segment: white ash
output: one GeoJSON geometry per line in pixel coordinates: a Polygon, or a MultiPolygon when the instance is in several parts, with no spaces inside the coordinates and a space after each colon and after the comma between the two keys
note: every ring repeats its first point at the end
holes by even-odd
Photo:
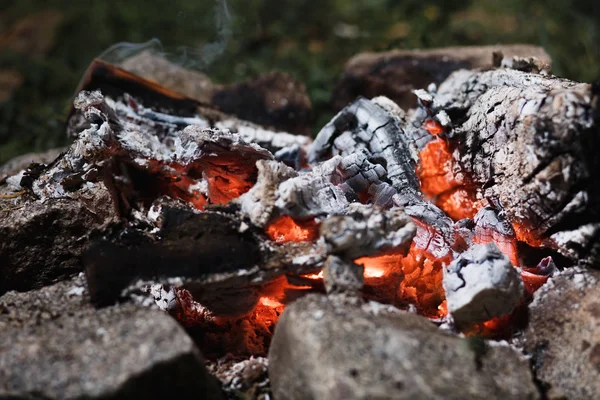
{"type": "Polygon", "coordinates": [[[329,160],[315,166],[312,171],[302,174],[297,177],[286,180],[279,185],[276,195],[277,199],[275,203],[276,207],[282,211],[282,213],[299,218],[309,218],[322,215],[332,215],[345,213],[349,203],[342,189],[335,185],[340,179],[337,173],[337,168],[342,161],[342,157],[336,156],[329,160]]]}
{"type": "Polygon", "coordinates": [[[307,147],[313,142],[310,137],[302,135],[295,135],[285,132],[276,132],[265,129],[257,125],[244,121],[231,118],[216,122],[214,128],[226,129],[239,134],[246,142],[255,143],[272,151],[275,152],[283,148],[289,147],[294,145],[298,145],[303,148],[307,147]]]}
{"type": "Polygon", "coordinates": [[[413,91],[413,92],[418,99],[425,103],[432,103],[434,100],[433,96],[427,91],[423,89],[418,89],[413,91]]]}
{"type": "Polygon", "coordinates": [[[519,274],[505,255],[501,253],[495,244],[491,243],[486,245],[475,244],[457,258],[444,270],[443,283],[449,312],[457,326],[466,326],[487,321],[492,318],[508,314],[516,307],[523,297],[524,293],[524,286],[519,274]]]}
{"type": "Polygon", "coordinates": [[[277,199],[277,192],[280,184],[287,179],[298,176],[297,172],[291,168],[280,162],[272,160],[259,160],[256,164],[258,171],[257,181],[253,187],[246,193],[236,200],[241,206],[242,212],[249,217],[250,221],[257,227],[265,227],[273,217],[276,211],[275,203],[277,199]]]}
{"type": "Polygon", "coordinates": [[[254,356],[243,360],[235,359],[227,356],[215,362],[208,361],[207,366],[210,373],[220,380],[225,396],[230,399],[249,398],[254,398],[262,400],[271,400],[270,385],[270,381],[268,375],[268,360],[266,357],[254,356]]]}
{"type": "Polygon", "coordinates": [[[20,184],[22,178],[25,172],[25,170],[23,170],[18,173],[7,178],[6,179],[5,181],[8,189],[12,191],[20,191],[22,188],[20,184]]]}
{"type": "Polygon", "coordinates": [[[587,269],[579,267],[573,267],[564,270],[554,275],[546,281],[547,282],[535,292],[533,300],[530,304],[530,307],[536,307],[543,303],[548,295],[552,292],[556,292],[558,289],[555,284],[555,280],[559,278],[565,277],[572,281],[574,286],[578,290],[583,291],[588,288],[598,284],[596,277],[587,270],[587,269]]]}

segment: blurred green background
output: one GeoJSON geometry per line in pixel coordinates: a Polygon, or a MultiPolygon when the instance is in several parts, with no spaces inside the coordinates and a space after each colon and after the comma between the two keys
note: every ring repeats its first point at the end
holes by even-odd
{"type": "Polygon", "coordinates": [[[237,81],[276,69],[287,71],[306,84],[317,118],[313,126],[320,127],[331,115],[329,103],[331,90],[347,59],[356,53],[367,50],[380,51],[396,48],[406,49],[461,45],[490,44],[523,42],[542,45],[554,60],[553,73],[579,81],[597,81],[600,77],[600,6],[597,0],[464,1],[380,0],[347,1],[337,0],[215,0],[0,0],[0,164],[18,154],[55,147],[66,143],[64,128],[66,112],[79,79],[91,60],[117,42],[145,42],[153,38],[159,39],[163,50],[173,60],[204,71],[215,81],[225,83],[237,81]]]}

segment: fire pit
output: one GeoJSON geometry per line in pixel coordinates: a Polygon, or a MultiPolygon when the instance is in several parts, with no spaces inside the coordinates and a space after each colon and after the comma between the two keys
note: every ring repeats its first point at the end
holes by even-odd
{"type": "MultiPolygon", "coordinates": [[[[103,61],[93,62],[72,105],[67,130],[74,143],[52,161],[6,168],[0,185],[0,295],[0,397],[84,398],[159,397],[174,393],[185,397],[286,399],[373,398],[596,398],[600,392],[598,275],[592,268],[600,265],[599,176],[598,94],[594,86],[553,77],[541,60],[488,50],[489,65],[465,65],[463,59],[437,81],[413,92],[417,107],[404,110],[387,97],[357,98],[345,106],[314,138],[284,132],[281,127],[301,125],[261,115],[261,104],[248,104],[230,87],[226,103],[194,99],[103,61]]],[[[273,75],[239,86],[272,99],[285,98],[287,76],[273,75]]],[[[307,116],[305,97],[297,93],[285,110],[307,116]]],[[[448,63],[437,56],[428,63],[448,63]]]]}

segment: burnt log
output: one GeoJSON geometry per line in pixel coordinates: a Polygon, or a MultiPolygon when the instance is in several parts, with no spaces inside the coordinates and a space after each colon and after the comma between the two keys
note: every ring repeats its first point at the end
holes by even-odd
{"type": "Polygon", "coordinates": [[[162,86],[175,92],[180,93],[205,105],[209,105],[225,113],[260,125],[298,134],[309,134],[312,117],[312,107],[305,86],[285,73],[275,72],[264,74],[244,82],[228,85],[220,85],[212,82],[208,76],[200,72],[184,68],[169,61],[165,58],[149,51],[144,51],[122,61],[119,66],[128,71],[141,77],[158,83],[162,86]]]}
{"type": "Polygon", "coordinates": [[[458,71],[448,77],[435,94],[432,109],[446,111],[452,121],[453,128],[448,132],[455,147],[453,156],[462,171],[479,190],[480,196],[500,205],[515,230],[518,239],[531,245],[550,247],[573,261],[593,266],[600,260],[600,249],[597,238],[600,233],[599,213],[600,193],[598,186],[592,183],[597,180],[600,162],[595,152],[599,145],[598,126],[598,94],[594,92],[592,85],[565,80],[560,78],[506,68],[500,68],[488,71],[458,71]]]}
{"type": "Polygon", "coordinates": [[[332,96],[333,107],[338,111],[358,97],[362,96],[370,99],[379,96],[385,96],[391,99],[401,107],[406,110],[417,106],[417,100],[411,91],[426,87],[432,83],[438,84],[442,82],[453,72],[460,69],[467,69],[488,68],[493,66],[494,53],[500,52],[509,57],[517,56],[524,57],[536,57],[543,63],[549,65],[551,61],[547,53],[541,48],[536,46],[515,44],[511,45],[485,46],[475,47],[452,47],[436,49],[416,50],[396,50],[378,53],[366,52],[353,57],[346,64],[343,74],[337,83],[332,96]]]}

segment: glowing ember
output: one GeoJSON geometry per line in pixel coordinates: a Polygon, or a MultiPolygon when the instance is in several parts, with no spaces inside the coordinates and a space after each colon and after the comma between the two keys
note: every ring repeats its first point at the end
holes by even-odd
{"type": "Polygon", "coordinates": [[[517,251],[517,241],[515,237],[504,234],[496,230],[478,226],[475,229],[474,242],[484,244],[492,242],[496,244],[502,253],[506,255],[514,266],[519,266],[519,261],[517,251]]]}
{"type": "Polygon", "coordinates": [[[246,162],[241,162],[238,155],[230,155],[224,156],[212,157],[202,162],[202,176],[208,183],[208,193],[210,201],[215,204],[225,204],[247,192],[253,186],[256,181],[257,170],[254,165],[250,165],[246,162]]]}
{"type": "Polygon", "coordinates": [[[455,220],[466,218],[473,218],[477,211],[483,204],[477,200],[474,191],[468,189],[460,174],[456,174],[456,167],[452,153],[447,142],[443,140],[433,140],[426,145],[424,149],[420,151],[420,165],[417,172],[419,177],[421,189],[424,194],[433,199],[436,205],[446,212],[449,216],[455,220]]]}
{"type": "Polygon", "coordinates": [[[323,271],[320,271],[319,273],[305,274],[301,276],[304,278],[316,280],[323,279],[323,271]]]}
{"type": "Polygon", "coordinates": [[[424,123],[424,127],[430,134],[435,135],[439,135],[443,133],[444,133],[444,129],[442,125],[438,122],[434,120],[430,119],[429,119],[424,123]]]}
{"type": "Polygon", "coordinates": [[[259,304],[261,304],[265,306],[275,308],[279,307],[283,307],[284,305],[278,301],[269,297],[264,297],[264,296],[259,299],[259,304]]]}
{"type": "MultiPolygon", "coordinates": [[[[417,228],[417,235],[406,256],[398,255],[387,255],[376,257],[364,257],[356,260],[356,262],[365,266],[365,285],[369,285],[369,280],[375,278],[390,278],[387,285],[398,285],[393,289],[394,295],[391,302],[399,306],[405,306],[409,304],[415,305],[420,312],[429,317],[439,318],[447,314],[447,309],[441,305],[445,299],[442,283],[442,269],[444,263],[448,263],[451,259],[449,255],[437,257],[433,253],[440,253],[440,249],[434,249],[432,245],[431,234],[422,228],[417,228]],[[403,272],[403,279],[396,281],[390,277],[396,271],[403,272]]],[[[380,287],[379,290],[390,290],[380,287]]],[[[384,286],[385,282],[378,285],[384,286]]]]}
{"type": "Polygon", "coordinates": [[[266,232],[265,232],[269,238],[277,243],[296,242],[312,241],[316,239],[318,232],[318,224],[313,220],[302,222],[296,221],[292,218],[288,216],[281,216],[267,227],[266,232]]]}

